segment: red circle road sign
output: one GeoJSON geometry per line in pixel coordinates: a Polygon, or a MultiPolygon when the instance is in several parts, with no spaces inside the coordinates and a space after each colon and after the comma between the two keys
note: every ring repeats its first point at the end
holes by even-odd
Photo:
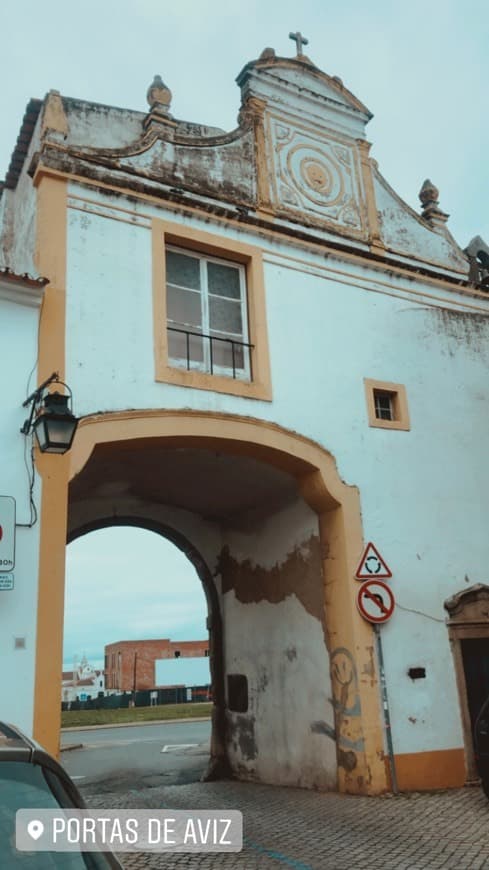
{"type": "Polygon", "coordinates": [[[368,580],[363,582],[358,591],[357,598],[357,605],[360,612],[363,617],[370,622],[375,623],[382,623],[387,621],[392,615],[395,605],[395,601],[394,596],[389,586],[379,580],[368,580]]]}

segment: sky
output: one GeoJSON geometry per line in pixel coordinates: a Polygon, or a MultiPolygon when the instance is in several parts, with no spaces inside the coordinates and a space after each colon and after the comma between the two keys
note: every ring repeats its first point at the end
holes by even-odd
{"type": "Polygon", "coordinates": [[[103,666],[104,645],[115,641],[166,638],[173,640],[198,640],[207,638],[206,622],[207,610],[202,584],[190,562],[176,546],[154,532],[130,527],[114,527],[90,533],[74,541],[67,547],[66,564],[65,621],[63,661],[65,670],[72,670],[74,655],[80,659],[84,654],[93,666],[103,666]]]}
{"type": "MultiPolygon", "coordinates": [[[[4,178],[28,100],[55,89],[66,95],[146,112],[146,91],[155,74],[160,74],[173,93],[172,112],[175,117],[232,130],[236,125],[240,96],[235,80],[242,67],[269,46],[280,56],[294,56],[296,47],[287,34],[299,30],[310,40],[305,51],[317,67],[337,77],[375,114],[366,131],[381,171],[400,196],[419,212],[418,192],[426,177],[440,189],[440,207],[451,215],[448,226],[462,248],[478,233],[489,243],[488,175],[489,121],[487,86],[489,79],[489,5],[486,0],[369,0],[343,0],[342,4],[316,0],[83,0],[82,4],[67,0],[5,0],[0,4],[1,70],[0,178],[4,178]]],[[[204,599],[200,583],[182,555],[161,539],[146,537],[151,533],[116,529],[83,537],[68,548],[67,612],[65,662],[77,653],[100,659],[104,642],[157,635],[181,639],[202,636],[204,599]],[[135,549],[146,554],[134,568],[127,568],[135,549]],[[140,599],[152,603],[138,611],[133,605],[136,588],[140,599]]]]}
{"type": "Polygon", "coordinates": [[[0,178],[4,178],[27,101],[55,88],[65,95],[146,111],[145,93],[155,73],[160,74],[173,93],[172,113],[178,118],[233,129],[239,109],[239,90],[234,80],[242,67],[269,45],[282,57],[296,53],[288,32],[300,30],[309,40],[306,53],[320,69],[342,78],[345,85],[375,114],[366,131],[373,147],[371,152],[391,186],[412,206],[419,210],[418,191],[427,176],[440,188],[440,207],[451,215],[448,226],[463,248],[476,233],[489,240],[488,188],[486,166],[489,141],[487,86],[489,79],[489,5],[486,0],[369,0],[343,0],[342,4],[316,0],[162,0],[86,0],[81,4],[68,0],[5,0],[0,4],[1,70],[0,178]]]}

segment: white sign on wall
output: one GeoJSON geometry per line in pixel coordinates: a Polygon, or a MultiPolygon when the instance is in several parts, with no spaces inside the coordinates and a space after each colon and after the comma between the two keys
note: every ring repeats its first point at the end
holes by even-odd
{"type": "Polygon", "coordinates": [[[155,685],[159,687],[172,686],[203,686],[210,685],[211,681],[210,672],[210,661],[209,657],[188,657],[182,656],[177,659],[159,659],[155,661],[155,685]]]}
{"type": "Polygon", "coordinates": [[[14,573],[0,573],[0,591],[9,591],[13,590],[14,586],[14,573]]]}
{"type": "Polygon", "coordinates": [[[0,572],[9,572],[15,567],[15,498],[8,496],[0,496],[0,572]]]}

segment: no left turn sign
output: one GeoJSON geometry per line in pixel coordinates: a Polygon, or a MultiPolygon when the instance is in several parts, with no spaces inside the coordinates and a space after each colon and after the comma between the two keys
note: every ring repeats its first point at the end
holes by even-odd
{"type": "Polygon", "coordinates": [[[386,622],[392,615],[395,605],[395,601],[394,596],[389,586],[379,580],[366,580],[359,588],[357,596],[357,606],[362,616],[369,622],[378,624],[386,622]]]}

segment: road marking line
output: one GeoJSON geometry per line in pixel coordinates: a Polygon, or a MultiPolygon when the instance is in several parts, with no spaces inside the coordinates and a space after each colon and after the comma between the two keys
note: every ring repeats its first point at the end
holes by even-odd
{"type": "Polygon", "coordinates": [[[83,775],[72,775],[71,778],[73,780],[77,780],[84,779],[87,777],[83,775]]]}
{"type": "Polygon", "coordinates": [[[135,738],[128,740],[111,740],[92,742],[88,742],[82,745],[84,749],[90,749],[111,748],[121,746],[126,746],[134,744],[149,743],[155,743],[159,744],[160,738],[156,738],[135,738]]]}
{"type": "Polygon", "coordinates": [[[165,752],[175,751],[179,749],[195,747],[200,744],[191,743],[193,744],[167,744],[162,748],[161,753],[167,753],[165,752]]]}

